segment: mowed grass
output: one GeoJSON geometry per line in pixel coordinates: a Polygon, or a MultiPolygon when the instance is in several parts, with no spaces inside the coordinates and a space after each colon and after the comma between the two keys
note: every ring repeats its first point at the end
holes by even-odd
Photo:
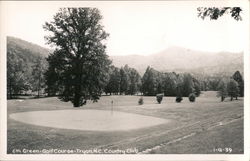
{"type": "MultiPolygon", "coordinates": [[[[220,102],[220,99],[216,97],[216,92],[211,91],[209,92],[204,92],[201,96],[197,98],[196,102],[192,103],[186,98],[180,103],[175,103],[175,97],[164,97],[161,104],[157,104],[155,97],[144,97],[144,105],[138,105],[138,100],[141,96],[104,96],[96,103],[89,102],[84,106],[80,108],[73,108],[72,104],[68,102],[62,102],[55,97],[38,99],[12,100],[8,100],[8,115],[12,113],[31,111],[54,110],[70,109],[77,110],[92,109],[107,110],[111,111],[111,101],[113,101],[113,106],[114,112],[119,111],[157,117],[170,120],[169,123],[141,129],[127,131],[107,132],[72,130],[45,127],[26,124],[12,120],[8,117],[8,139],[7,152],[12,154],[14,149],[31,149],[35,150],[50,149],[60,149],[64,150],[77,149],[85,150],[94,149],[118,149],[125,150],[131,148],[136,148],[139,152],[148,153],[179,154],[199,154],[216,153],[213,148],[231,148],[233,154],[243,153],[243,97],[231,102],[228,99],[224,102],[220,102]]],[[[83,122],[83,124],[88,124],[88,122],[83,122]]]]}

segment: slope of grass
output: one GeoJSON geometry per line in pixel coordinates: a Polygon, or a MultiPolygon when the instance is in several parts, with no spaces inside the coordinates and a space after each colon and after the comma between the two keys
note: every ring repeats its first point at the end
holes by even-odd
{"type": "Polygon", "coordinates": [[[198,97],[195,103],[190,103],[186,97],[182,103],[175,103],[175,97],[164,97],[161,105],[157,104],[155,97],[144,97],[144,105],[138,105],[138,100],[141,96],[104,96],[96,103],[88,102],[88,104],[80,108],[73,108],[72,104],[59,101],[58,99],[53,97],[49,98],[18,100],[8,100],[8,114],[19,112],[49,110],[72,109],[77,110],[92,109],[111,110],[111,101],[114,101],[114,110],[144,115],[157,117],[171,120],[170,123],[142,129],[128,131],[114,132],[99,132],[61,129],[37,126],[21,123],[13,120],[8,117],[8,153],[13,153],[13,149],[56,149],[79,149],[86,150],[98,148],[102,150],[107,149],[122,149],[135,148],[140,152],[159,146],[157,150],[152,150],[148,153],[195,153],[199,154],[214,153],[212,150],[217,147],[224,148],[229,147],[233,149],[232,153],[243,153],[243,99],[241,98],[237,101],[232,101],[220,102],[220,99],[215,97],[215,92],[210,93],[204,93],[204,96],[198,97]],[[170,144],[170,142],[191,134],[195,132],[195,135],[170,144]],[[240,120],[225,125],[216,127],[219,122],[229,122],[236,119],[240,120]]]}

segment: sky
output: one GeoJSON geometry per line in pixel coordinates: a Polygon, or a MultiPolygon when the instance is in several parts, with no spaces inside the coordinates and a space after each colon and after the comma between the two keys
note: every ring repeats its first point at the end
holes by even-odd
{"type": "MultiPolygon", "coordinates": [[[[196,50],[216,52],[222,51],[239,52],[244,50],[245,25],[245,21],[237,21],[229,16],[224,16],[217,20],[203,20],[197,17],[197,7],[204,6],[214,6],[218,7],[227,6],[244,6],[244,3],[223,1],[215,2],[211,1],[207,2],[201,1],[175,1],[159,1],[155,2],[145,1],[139,1],[135,2],[127,1],[122,1],[118,2],[112,1],[91,2],[83,1],[69,2],[65,1],[61,2],[57,1],[52,2],[40,1],[26,1],[17,2],[11,1],[1,2],[1,16],[2,21],[1,28],[5,35],[13,36],[49,48],[51,47],[45,44],[44,36],[49,34],[42,27],[46,21],[51,21],[53,17],[60,7],[95,7],[99,8],[103,17],[102,23],[105,29],[110,35],[106,42],[108,55],[128,55],[132,54],[143,55],[147,55],[159,52],[171,46],[178,46],[196,50]]],[[[245,8],[243,8],[242,16],[247,15],[245,8]]]]}

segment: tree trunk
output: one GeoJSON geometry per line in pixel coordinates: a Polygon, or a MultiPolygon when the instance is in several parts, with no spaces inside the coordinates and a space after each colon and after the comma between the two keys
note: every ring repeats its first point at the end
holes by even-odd
{"type": "Polygon", "coordinates": [[[78,71],[76,73],[75,90],[74,88],[74,101],[73,103],[74,107],[80,107],[81,105],[80,103],[81,99],[80,101],[81,97],[81,80],[82,74],[81,76],[82,70],[82,69],[79,62],[77,62],[78,64],[76,69],[78,69],[78,71]]]}
{"type": "Polygon", "coordinates": [[[81,97],[79,93],[79,89],[76,89],[80,87],[76,86],[75,88],[75,92],[74,101],[73,103],[74,107],[80,107],[80,97],[81,97]]]}
{"type": "Polygon", "coordinates": [[[9,99],[12,99],[12,88],[11,79],[9,79],[9,99]]]}
{"type": "Polygon", "coordinates": [[[74,90],[74,102],[73,103],[74,107],[80,107],[81,106],[80,103],[81,93],[80,95],[81,89],[80,78],[79,77],[81,76],[77,76],[76,82],[74,90]]]}
{"type": "Polygon", "coordinates": [[[38,87],[38,96],[37,96],[39,99],[40,95],[40,81],[41,77],[40,79],[41,76],[39,74],[38,87]]]}
{"type": "Polygon", "coordinates": [[[221,96],[221,102],[225,101],[224,100],[224,96],[221,96]]]}
{"type": "Polygon", "coordinates": [[[231,95],[231,100],[232,102],[233,98],[231,95]]]}

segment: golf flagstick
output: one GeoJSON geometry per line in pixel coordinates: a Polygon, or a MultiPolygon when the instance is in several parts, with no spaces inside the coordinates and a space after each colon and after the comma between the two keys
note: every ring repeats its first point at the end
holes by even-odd
{"type": "Polygon", "coordinates": [[[113,115],[113,99],[111,102],[111,115],[113,115]]]}

